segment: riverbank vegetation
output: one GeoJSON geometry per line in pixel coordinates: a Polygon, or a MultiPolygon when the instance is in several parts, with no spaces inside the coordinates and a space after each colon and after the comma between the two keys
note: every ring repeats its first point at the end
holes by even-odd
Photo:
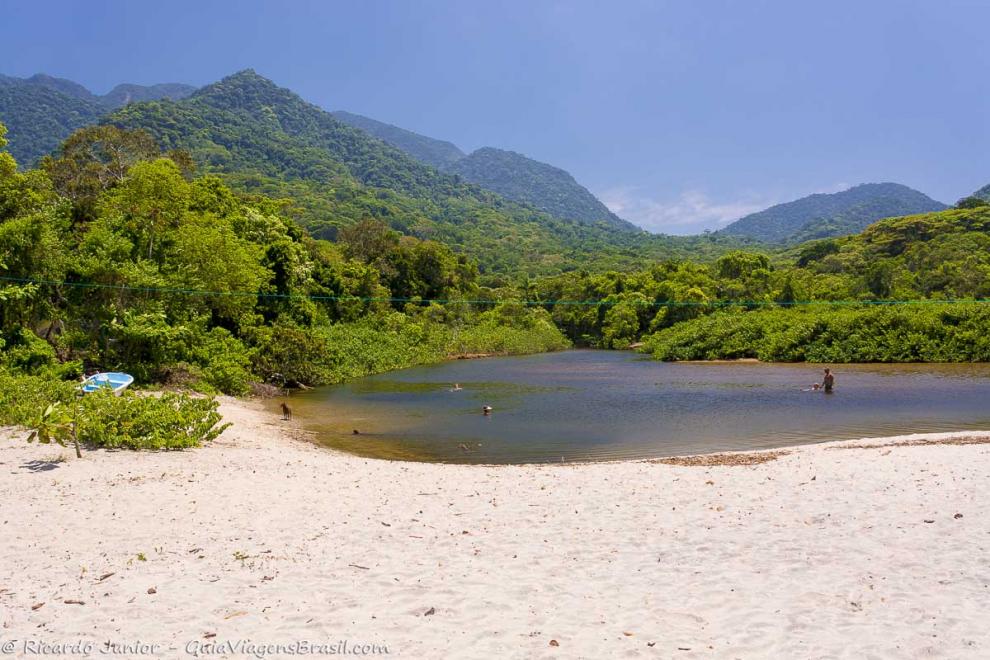
{"type": "Polygon", "coordinates": [[[531,294],[545,303],[556,324],[575,342],[606,348],[623,348],[644,339],[658,359],[702,359],[746,356],[777,360],[846,361],[968,361],[989,359],[977,335],[990,329],[983,301],[990,298],[990,205],[968,203],[957,209],[879,221],[858,235],[810,242],[772,255],[740,251],[729,252],[710,264],[682,261],[664,261],[644,271],[572,275],[541,279],[530,285],[531,294]],[[867,334],[874,346],[858,345],[861,334],[867,334]],[[766,344],[774,336],[784,343],[766,344]],[[885,331],[889,324],[903,331],[885,331]],[[835,344],[827,350],[822,342],[835,344]],[[829,328],[824,334],[814,328],[829,328]]]}
{"type": "Polygon", "coordinates": [[[982,304],[934,304],[905,306],[870,305],[848,308],[813,307],[797,309],[778,308],[749,311],[734,309],[700,317],[657,332],[646,339],[643,350],[661,360],[698,360],[755,358],[765,361],[837,363],[866,362],[990,362],[990,306],[982,304]]]}
{"type": "MultiPolygon", "coordinates": [[[[313,386],[469,354],[514,354],[564,349],[572,345],[620,349],[639,343],[658,360],[757,357],[766,360],[857,361],[969,361],[990,359],[987,307],[973,301],[990,298],[990,205],[969,201],[957,209],[879,221],[857,235],[807,242],[783,252],[729,251],[713,260],[665,259],[639,270],[597,272],[581,259],[567,265],[567,273],[535,278],[523,271],[482,274],[475,259],[443,242],[406,235],[376,216],[339,219],[331,241],[314,238],[292,219],[293,201],[235,189],[215,174],[198,174],[194,158],[180,148],[164,152],[148,133],[103,124],[78,131],[36,169],[20,171],[11,155],[0,151],[0,385],[5,423],[27,423],[40,403],[69,403],[73,380],[92,370],[123,370],[134,375],[139,385],[165,385],[211,393],[246,394],[260,383],[313,386]]],[[[144,404],[126,397],[105,407],[141,417],[144,404]]],[[[169,398],[163,405],[180,412],[189,402],[169,398]]],[[[205,423],[212,412],[202,408],[195,415],[205,423]]],[[[146,415],[169,415],[161,408],[146,415]]]]}
{"type": "Polygon", "coordinates": [[[570,345],[544,310],[519,306],[513,293],[480,287],[476,264],[441,243],[402,236],[380,221],[367,218],[342,230],[336,243],[313,239],[283,214],[285,202],[258,195],[236,194],[214,175],[196,176],[188,155],[180,151],[163,153],[147,133],[100,125],[77,132],[39,169],[19,172],[11,155],[0,152],[0,327],[3,352],[0,366],[8,373],[76,378],[91,370],[126,370],[141,384],[177,385],[205,391],[244,395],[256,383],[321,385],[371,373],[437,361],[462,353],[515,353],[562,349],[570,345]],[[430,300],[475,301],[440,305],[430,300]]]}

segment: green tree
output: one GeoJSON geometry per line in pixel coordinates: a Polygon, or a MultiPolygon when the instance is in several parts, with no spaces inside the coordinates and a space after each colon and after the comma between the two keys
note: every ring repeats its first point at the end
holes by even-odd
{"type": "Polygon", "coordinates": [[[719,278],[740,280],[753,275],[757,270],[769,270],[770,266],[769,256],[762,254],[739,251],[731,251],[718,258],[715,264],[716,272],[719,278]]]}
{"type": "Polygon", "coordinates": [[[185,309],[196,309],[203,313],[214,313],[217,318],[233,323],[235,327],[252,321],[251,316],[257,303],[257,295],[262,284],[270,279],[272,273],[260,264],[261,247],[236,236],[229,222],[214,216],[201,216],[185,220],[171,235],[169,254],[164,268],[170,283],[177,288],[210,292],[179,301],[185,309]]]}
{"type": "Polygon", "coordinates": [[[399,245],[399,234],[388,227],[384,222],[370,218],[366,218],[354,224],[341,229],[338,235],[338,242],[344,246],[345,255],[349,258],[355,259],[369,264],[388,260],[391,253],[399,245]]]}
{"type": "Polygon", "coordinates": [[[956,205],[956,209],[973,209],[990,206],[990,201],[976,196],[969,196],[959,200],[956,205]]]}
{"type": "Polygon", "coordinates": [[[893,290],[894,276],[894,267],[888,262],[879,262],[874,264],[868,269],[865,280],[866,285],[871,294],[877,298],[883,299],[890,297],[893,290]]]}
{"type": "Polygon", "coordinates": [[[637,340],[641,334],[644,318],[648,318],[651,309],[650,302],[643,294],[634,292],[608,297],[605,302],[616,303],[609,306],[604,316],[604,321],[602,325],[602,335],[604,347],[609,348],[624,349],[637,340]]]}
{"type": "Polygon", "coordinates": [[[161,152],[154,139],[147,131],[122,129],[112,125],[98,125],[81,129],[72,134],[62,145],[57,155],[43,159],[42,166],[49,174],[58,192],[74,202],[78,218],[91,220],[95,215],[95,205],[102,193],[122,183],[131,167],[142,161],[154,158],[161,152]]]}
{"type": "Polygon", "coordinates": [[[183,217],[189,207],[191,197],[189,184],[184,179],[177,165],[169,159],[158,159],[134,164],[111,197],[110,208],[119,214],[121,223],[144,257],[151,260],[155,257],[155,250],[159,237],[168,230],[178,228],[183,217]]]}

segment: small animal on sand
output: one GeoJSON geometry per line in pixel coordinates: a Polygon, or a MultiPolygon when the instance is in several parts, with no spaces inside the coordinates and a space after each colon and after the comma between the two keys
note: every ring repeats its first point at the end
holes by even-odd
{"type": "Polygon", "coordinates": [[[360,435],[360,431],[356,429],[355,428],[352,432],[353,435],[360,435]]]}
{"type": "Polygon", "coordinates": [[[292,412],[290,407],[284,402],[281,403],[282,416],[282,420],[288,421],[292,419],[292,412]]]}
{"type": "Polygon", "coordinates": [[[491,414],[492,410],[493,410],[491,406],[487,405],[484,405],[482,411],[483,409],[483,415],[487,416],[491,414]]]}

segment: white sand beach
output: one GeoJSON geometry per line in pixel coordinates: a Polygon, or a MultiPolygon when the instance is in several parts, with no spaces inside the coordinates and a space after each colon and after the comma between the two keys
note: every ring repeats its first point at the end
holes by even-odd
{"type": "MultiPolygon", "coordinates": [[[[22,433],[6,430],[0,440],[0,642],[16,657],[30,654],[24,645],[92,643],[152,646],[160,657],[185,657],[189,650],[213,657],[246,657],[223,649],[225,644],[314,644],[383,645],[397,657],[608,658],[957,658],[990,656],[990,444],[901,445],[906,438],[801,446],[767,462],[748,465],[678,465],[644,462],[508,467],[482,467],[388,462],[343,455],[294,438],[302,434],[258,403],[224,399],[221,412],[235,425],[210,446],[180,453],[89,452],[77,460],[70,449],[25,444],[22,433]]],[[[990,434],[959,433],[908,439],[990,440],[990,434]]],[[[271,646],[267,658],[289,655],[271,646]]]]}

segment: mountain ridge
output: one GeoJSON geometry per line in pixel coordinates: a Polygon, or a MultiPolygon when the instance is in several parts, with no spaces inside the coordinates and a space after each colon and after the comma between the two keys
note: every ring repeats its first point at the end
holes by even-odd
{"type": "Polygon", "coordinates": [[[434,138],[365,116],[340,110],[330,112],[339,121],[364,131],[404,151],[411,156],[438,169],[442,169],[468,155],[451,142],[434,138]]]}
{"type": "Polygon", "coordinates": [[[20,163],[29,166],[53,151],[75,130],[97,122],[103,115],[130,102],[184,97],[189,95],[196,87],[179,83],[165,83],[146,86],[127,83],[120,84],[104,95],[96,95],[84,86],[76,82],[42,73],[37,73],[25,79],[0,74],[0,119],[9,129],[9,150],[20,163]]]}
{"type": "Polygon", "coordinates": [[[601,223],[622,231],[642,231],[638,227],[614,214],[593,194],[575,180],[571,174],[562,169],[530,158],[517,152],[489,147],[483,147],[452,164],[446,171],[458,174],[466,180],[498,193],[512,200],[529,204],[552,215],[591,224],[601,223]]]}
{"type": "Polygon", "coordinates": [[[923,193],[898,183],[883,182],[860,184],[836,193],[817,193],[776,205],[736,220],[717,232],[724,235],[743,236],[770,243],[784,243],[789,244],[859,232],[874,222],[883,218],[945,210],[948,206],[929,197],[923,193]]]}
{"type": "Polygon", "coordinates": [[[457,174],[465,180],[497,193],[510,200],[529,205],[560,218],[591,224],[600,223],[626,231],[640,231],[639,227],[618,217],[566,170],[528,157],[518,152],[491,147],[482,147],[467,155],[452,143],[427,136],[364,116],[338,110],[331,113],[342,122],[362,130],[403,151],[414,158],[445,172],[457,174]]]}
{"type": "MultiPolygon", "coordinates": [[[[415,161],[433,167],[438,174],[428,175],[407,163],[398,167],[407,175],[414,173],[419,180],[416,191],[410,189],[410,181],[400,179],[377,167],[375,172],[352,172],[365,184],[420,194],[426,180],[456,176],[466,183],[492,191],[509,200],[526,205],[564,220],[592,225],[600,223],[611,229],[638,232],[639,228],[615,215],[596,197],[563,169],[527,157],[516,152],[486,146],[468,155],[451,142],[428,137],[403,128],[344,111],[327,112],[340,126],[329,125],[324,117],[320,126],[294,125],[298,117],[283,116],[275,123],[290,136],[312,135],[319,130],[339,133],[338,138],[344,139],[343,126],[368,134],[415,161]]],[[[29,166],[53,151],[75,130],[100,121],[103,116],[131,103],[198,97],[206,102],[238,75],[259,75],[254,70],[248,69],[201,88],[179,83],[164,83],[152,85],[118,84],[105,95],[97,95],[76,82],[42,73],[25,78],[0,75],[0,118],[10,129],[10,151],[22,165],[29,166]]],[[[244,97],[225,109],[235,111],[254,106],[256,111],[251,121],[264,120],[253,99],[244,97]]],[[[346,150],[337,154],[339,161],[352,164],[366,156],[346,150]]],[[[289,96],[275,96],[272,107],[288,102],[289,96]]],[[[394,163],[396,156],[393,152],[389,157],[377,159],[379,164],[394,163]]]]}
{"type": "Polygon", "coordinates": [[[104,120],[123,128],[148,130],[164,149],[187,149],[203,172],[218,174],[237,190],[289,201],[293,217],[316,238],[336,239],[338,230],[369,219],[382,221],[394,230],[417,238],[438,240],[478,260],[482,273],[548,273],[595,258],[598,263],[622,267],[685,254],[688,249],[710,255],[738,242],[733,239],[676,239],[562,219],[513,201],[452,174],[441,172],[375,137],[343,123],[324,110],[248,69],[206,86],[183,100],[129,104],[104,120]]]}

